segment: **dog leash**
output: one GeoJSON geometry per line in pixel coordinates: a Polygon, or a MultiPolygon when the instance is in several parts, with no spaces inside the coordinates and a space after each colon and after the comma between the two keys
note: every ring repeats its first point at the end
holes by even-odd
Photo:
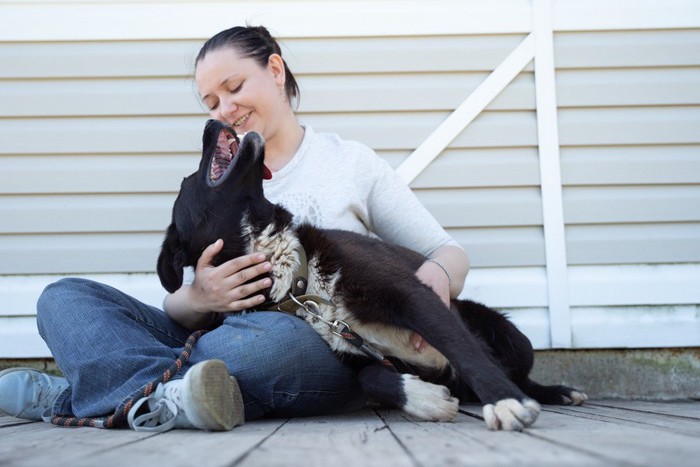
{"type": "Polygon", "coordinates": [[[397,371],[393,364],[378,350],[368,343],[345,322],[341,320],[330,321],[323,316],[320,309],[320,305],[329,306],[336,310],[336,306],[330,301],[317,295],[310,294],[295,296],[290,291],[289,295],[290,299],[283,302],[277,305],[277,310],[291,314],[295,314],[301,309],[315,321],[319,321],[327,325],[333,334],[342,338],[365,354],[365,355],[396,372],[397,371]]]}
{"type": "Polygon", "coordinates": [[[80,418],[72,416],[62,415],[56,415],[46,418],[45,421],[49,421],[54,425],[66,427],[83,427],[106,428],[104,429],[125,427],[128,425],[127,420],[127,416],[129,411],[135,402],[144,397],[148,397],[157,387],[161,383],[166,383],[172,379],[182,368],[184,364],[189,360],[191,353],[193,347],[197,341],[206,331],[199,330],[193,333],[189,336],[180,355],[171,366],[170,368],[165,370],[160,377],[145,386],[139,390],[138,394],[122,402],[114,413],[105,417],[88,417],[80,418]]]}

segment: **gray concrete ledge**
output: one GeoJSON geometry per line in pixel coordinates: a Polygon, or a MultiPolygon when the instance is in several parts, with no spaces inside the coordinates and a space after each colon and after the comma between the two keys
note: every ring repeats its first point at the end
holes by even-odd
{"type": "Polygon", "coordinates": [[[651,400],[700,399],[700,348],[675,348],[671,349],[614,349],[592,350],[555,350],[537,351],[535,365],[532,374],[532,378],[543,384],[563,384],[579,388],[595,399],[630,399],[651,400]]]}

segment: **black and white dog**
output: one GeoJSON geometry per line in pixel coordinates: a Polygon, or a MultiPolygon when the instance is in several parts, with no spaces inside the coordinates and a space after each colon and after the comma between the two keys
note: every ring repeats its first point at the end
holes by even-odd
{"type": "Polygon", "coordinates": [[[264,251],[272,265],[272,286],[265,292],[270,301],[266,309],[274,309],[274,304],[285,302],[289,305],[290,294],[304,294],[300,301],[313,297],[305,307],[292,303],[292,311],[306,319],[341,357],[357,370],[363,389],[369,397],[387,406],[399,408],[424,420],[447,421],[457,416],[459,401],[479,400],[482,404],[485,422],[490,429],[519,430],[532,424],[540,413],[540,404],[581,404],[588,397],[580,391],[564,386],[542,386],[528,377],[533,364],[533,352],[530,341],[500,313],[472,301],[453,300],[451,310],[414,274],[426,258],[415,252],[352,232],[321,229],[307,224],[295,225],[290,212],[264,198],[262,181],[271,174],[264,165],[264,142],[261,135],[251,131],[240,141],[232,127],[211,119],[204,129],[202,156],[198,171],[183,180],[158,261],[158,274],[164,287],[171,292],[182,286],[182,267],[195,265],[204,248],[220,238],[224,240],[223,249],[216,258],[216,265],[243,254],[264,251]],[[432,345],[420,354],[411,346],[410,337],[414,330],[432,345]]]}

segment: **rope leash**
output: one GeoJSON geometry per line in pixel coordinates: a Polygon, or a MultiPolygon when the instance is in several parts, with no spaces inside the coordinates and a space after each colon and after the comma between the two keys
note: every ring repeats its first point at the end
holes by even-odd
{"type": "Polygon", "coordinates": [[[341,320],[331,321],[323,317],[319,305],[323,305],[335,308],[335,305],[330,301],[319,296],[313,295],[307,295],[295,296],[290,291],[289,295],[290,299],[278,305],[277,310],[285,312],[295,314],[297,310],[301,309],[315,321],[320,321],[327,325],[332,333],[337,336],[342,338],[355,347],[367,356],[372,359],[397,373],[397,371],[393,364],[378,350],[368,343],[345,322],[341,320]]]}
{"type": "Polygon", "coordinates": [[[164,371],[161,377],[149,383],[140,390],[139,393],[123,402],[112,415],[106,417],[89,417],[81,418],[57,415],[51,417],[51,423],[55,425],[67,427],[81,427],[86,426],[105,429],[125,427],[129,424],[126,421],[128,413],[135,402],[144,397],[148,397],[159,384],[168,382],[180,371],[185,363],[189,360],[191,353],[193,347],[197,341],[206,331],[199,330],[195,332],[188,337],[183,350],[172,366],[164,371]]]}

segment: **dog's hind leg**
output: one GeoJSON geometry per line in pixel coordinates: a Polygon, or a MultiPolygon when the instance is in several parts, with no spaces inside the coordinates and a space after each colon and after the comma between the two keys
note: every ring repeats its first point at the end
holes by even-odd
{"type": "Polygon", "coordinates": [[[450,421],[458,414],[459,403],[458,399],[452,396],[446,387],[426,382],[415,375],[397,373],[383,365],[373,364],[362,369],[359,374],[360,382],[366,395],[385,406],[400,409],[423,420],[430,421],[450,421]]]}
{"type": "Polygon", "coordinates": [[[528,338],[520,331],[503,315],[495,310],[478,303],[467,300],[453,300],[452,304],[458,311],[465,325],[475,334],[481,338],[490,349],[494,358],[499,362],[510,379],[514,381],[526,394],[542,404],[573,405],[580,405],[587,400],[587,394],[570,387],[559,385],[545,386],[533,381],[528,377],[534,362],[534,351],[528,338]]]}
{"type": "Polygon", "coordinates": [[[399,325],[416,331],[448,359],[455,369],[459,380],[473,391],[484,405],[483,410],[485,422],[491,430],[521,430],[535,422],[540,412],[540,406],[536,401],[529,397],[512,381],[481,339],[468,329],[460,318],[448,309],[431,290],[430,293],[412,294],[406,293],[399,315],[399,325]]]}
{"type": "Polygon", "coordinates": [[[534,352],[530,340],[511,322],[503,315],[497,311],[479,303],[467,300],[452,300],[452,307],[457,310],[461,319],[470,331],[482,340],[489,350],[491,355],[503,369],[507,376],[519,386],[526,380],[533,366],[534,360],[534,352]]]}
{"type": "Polygon", "coordinates": [[[580,391],[570,387],[562,385],[542,385],[528,378],[521,386],[521,387],[526,394],[539,402],[544,404],[567,405],[581,405],[589,398],[586,394],[580,391]]]}

